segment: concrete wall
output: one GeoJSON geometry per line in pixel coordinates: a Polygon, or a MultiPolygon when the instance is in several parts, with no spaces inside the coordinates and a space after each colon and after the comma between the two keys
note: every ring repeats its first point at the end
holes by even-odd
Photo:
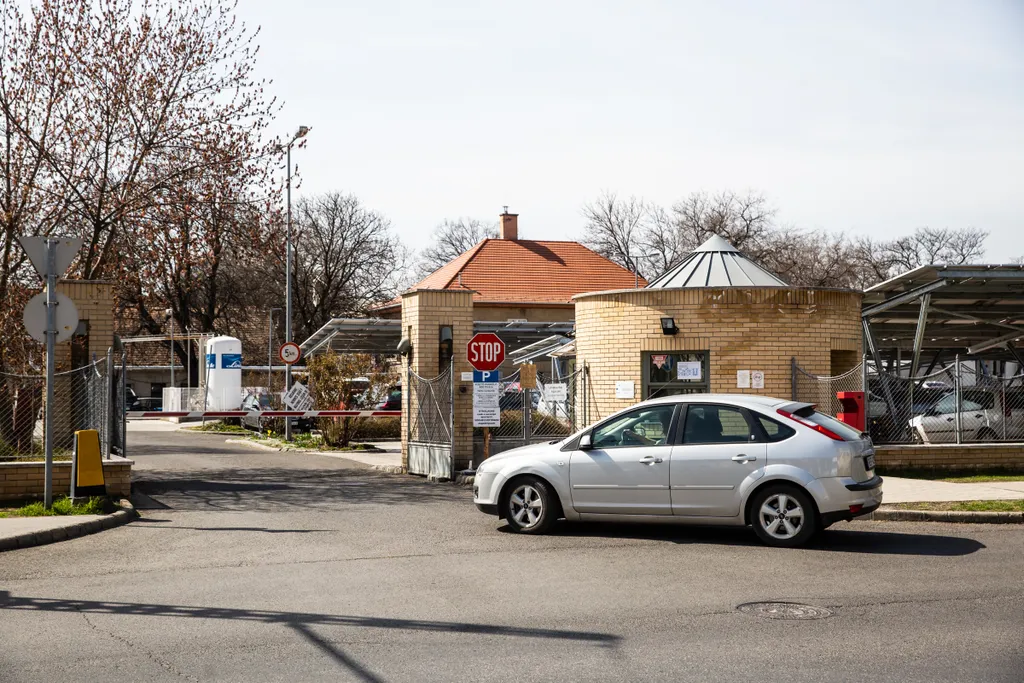
{"type": "MultiPolygon", "coordinates": [[[[105,281],[59,280],[56,291],[70,297],[78,311],[80,321],[88,321],[88,356],[90,363],[94,355],[97,360],[104,360],[107,351],[113,344],[114,331],[113,308],[113,284],[105,281]]],[[[71,342],[66,342],[57,345],[55,360],[59,370],[70,369],[70,357],[71,342]]]]}
{"type": "MultiPolygon", "coordinates": [[[[413,348],[411,370],[424,378],[433,378],[439,374],[439,335],[441,326],[451,326],[453,333],[455,379],[453,452],[456,470],[467,468],[472,461],[472,392],[459,392],[459,378],[461,373],[471,371],[465,351],[467,345],[473,334],[474,310],[471,291],[427,290],[416,290],[402,294],[402,316],[403,336],[410,339],[413,348]]],[[[403,467],[408,467],[407,435],[408,431],[408,411],[403,404],[402,421],[403,467]]],[[[402,380],[405,384],[405,370],[409,365],[408,360],[403,360],[402,380]]],[[[408,397],[408,389],[403,386],[403,395],[408,397]]]]}
{"type": "Polygon", "coordinates": [[[709,351],[710,390],[714,392],[747,393],[788,398],[791,394],[791,357],[796,357],[800,366],[812,374],[831,374],[834,358],[840,365],[861,355],[861,293],[852,291],[793,288],[720,288],[712,289],[651,289],[585,294],[576,297],[577,361],[589,365],[592,419],[600,418],[641,400],[644,354],[648,352],[681,351],[709,351]],[[765,388],[761,390],[736,388],[736,370],[759,370],[765,372],[765,388]],[[636,399],[615,399],[616,381],[635,381],[636,399]],[[673,317],[680,332],[674,336],[662,334],[660,318],[673,317]]]}
{"type": "MultiPolygon", "coordinates": [[[[45,471],[43,462],[9,462],[0,464],[0,500],[28,500],[42,497],[44,493],[44,479],[45,471]]],[[[130,497],[131,471],[133,461],[119,459],[103,460],[103,471],[108,495],[112,497],[130,497]]],[[[61,461],[53,463],[53,491],[56,496],[70,494],[71,472],[71,461],[61,461]]]]}
{"type": "Polygon", "coordinates": [[[982,468],[993,468],[1020,469],[1024,468],[1024,444],[971,444],[967,445],[947,444],[938,445],[876,446],[876,463],[879,468],[961,470],[966,470],[982,468]]]}

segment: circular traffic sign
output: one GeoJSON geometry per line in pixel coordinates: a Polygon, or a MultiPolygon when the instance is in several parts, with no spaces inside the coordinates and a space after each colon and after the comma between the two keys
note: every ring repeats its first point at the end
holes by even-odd
{"type": "Polygon", "coordinates": [[[297,362],[301,356],[301,351],[299,345],[293,342],[286,342],[279,348],[279,357],[282,362],[288,365],[291,365],[297,362]]]}
{"type": "MultiPolygon", "coordinates": [[[[23,320],[26,330],[32,338],[42,343],[46,343],[47,317],[46,292],[34,296],[27,304],[24,309],[23,320]]],[[[73,301],[65,295],[58,292],[56,296],[57,304],[55,314],[56,332],[55,342],[59,343],[70,339],[76,331],[79,321],[79,314],[73,301]]]]}
{"type": "Polygon", "coordinates": [[[475,369],[481,371],[492,371],[497,369],[503,362],[505,358],[505,344],[495,333],[478,333],[467,343],[467,354],[470,365],[475,369]]]}

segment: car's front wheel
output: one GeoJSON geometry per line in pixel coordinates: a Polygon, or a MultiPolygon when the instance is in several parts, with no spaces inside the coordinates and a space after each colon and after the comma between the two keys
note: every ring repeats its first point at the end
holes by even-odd
{"type": "Polygon", "coordinates": [[[554,494],[547,483],[535,477],[527,477],[513,481],[503,501],[503,515],[512,530],[519,533],[534,534],[542,534],[550,528],[557,516],[554,494]]]}
{"type": "Polygon", "coordinates": [[[818,529],[818,515],[813,502],[805,492],[795,487],[786,485],[770,485],[758,492],[752,502],[751,521],[755,532],[765,544],[778,547],[795,547],[805,544],[818,529]]]}

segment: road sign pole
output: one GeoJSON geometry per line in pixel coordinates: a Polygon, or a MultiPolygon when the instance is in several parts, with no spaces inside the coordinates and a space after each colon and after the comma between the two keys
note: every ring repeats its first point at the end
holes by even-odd
{"type": "Polygon", "coordinates": [[[46,284],[47,327],[46,332],[46,391],[44,425],[45,470],[44,479],[44,508],[48,510],[52,507],[53,451],[52,428],[54,405],[55,339],[57,334],[56,323],[56,260],[58,240],[48,239],[46,243],[47,247],[46,272],[45,276],[46,284]]]}

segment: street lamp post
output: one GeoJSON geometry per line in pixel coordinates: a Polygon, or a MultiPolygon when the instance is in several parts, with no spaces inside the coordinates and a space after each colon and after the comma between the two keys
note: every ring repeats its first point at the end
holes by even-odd
{"type": "Polygon", "coordinates": [[[267,390],[268,394],[272,394],[272,379],[273,329],[273,312],[283,310],[279,307],[274,307],[269,309],[268,324],[268,381],[267,390]]]}
{"type": "MultiPolygon", "coordinates": [[[[287,210],[286,247],[286,301],[285,324],[285,342],[292,342],[292,296],[291,292],[292,282],[291,270],[292,254],[292,242],[291,238],[292,230],[291,197],[291,149],[294,143],[309,132],[309,127],[301,125],[288,144],[286,150],[286,162],[287,166],[286,179],[287,210]]],[[[286,364],[285,375],[285,394],[291,389],[292,383],[291,366],[286,364]]],[[[285,417],[285,441],[292,441],[291,419],[285,417]]]]}
{"type": "Polygon", "coordinates": [[[175,380],[174,371],[175,367],[174,356],[174,325],[173,310],[169,308],[164,311],[170,325],[170,384],[172,391],[175,387],[175,380]]]}

